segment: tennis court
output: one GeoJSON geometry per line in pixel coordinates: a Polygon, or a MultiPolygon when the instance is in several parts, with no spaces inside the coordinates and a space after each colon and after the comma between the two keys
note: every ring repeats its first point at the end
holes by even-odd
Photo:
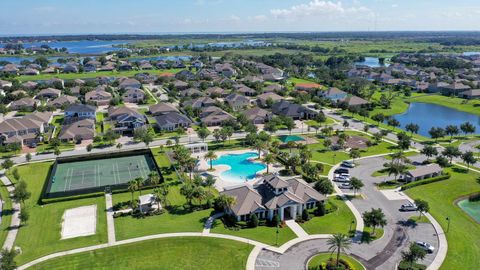
{"type": "Polygon", "coordinates": [[[156,165],[151,155],[146,154],[127,156],[92,160],[58,163],[50,180],[48,193],[64,192],[108,186],[112,186],[124,184],[138,177],[141,177],[146,180],[151,171],[156,171],[156,165]]]}

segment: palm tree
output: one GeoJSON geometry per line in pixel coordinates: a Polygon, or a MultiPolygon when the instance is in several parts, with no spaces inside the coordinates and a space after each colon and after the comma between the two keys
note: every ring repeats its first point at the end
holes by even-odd
{"type": "Polygon", "coordinates": [[[168,186],[166,183],[162,183],[160,186],[154,189],[154,193],[156,196],[158,200],[157,202],[158,204],[158,209],[160,209],[160,203],[164,205],[166,207],[168,202],[167,197],[167,196],[169,192],[168,186]]]}
{"type": "Polygon", "coordinates": [[[132,180],[128,182],[128,191],[132,192],[131,193],[132,198],[131,201],[131,205],[133,208],[134,194],[134,193],[138,188],[137,182],[134,180],[132,180]]]}
{"type": "Polygon", "coordinates": [[[273,163],[275,160],[274,156],[272,154],[268,154],[264,156],[263,160],[267,165],[267,175],[269,172],[269,165],[273,163]]]}
{"type": "Polygon", "coordinates": [[[210,151],[204,156],[205,159],[210,161],[210,170],[214,169],[213,168],[213,160],[217,159],[218,158],[216,154],[214,153],[216,152],[210,151]]]}
{"type": "Polygon", "coordinates": [[[328,250],[332,252],[332,254],[337,251],[336,260],[336,268],[340,267],[339,266],[339,263],[340,253],[343,252],[350,247],[351,243],[351,242],[347,235],[346,235],[342,233],[338,233],[333,235],[332,234],[332,238],[328,239],[327,243],[329,246],[328,250]]]}
{"type": "Polygon", "coordinates": [[[256,140],[255,140],[254,144],[254,148],[258,151],[259,159],[261,158],[261,151],[265,149],[266,149],[266,142],[263,141],[259,139],[258,139],[256,140]]]}
{"type": "Polygon", "coordinates": [[[216,205],[220,208],[225,210],[231,208],[235,203],[236,202],[235,197],[230,196],[225,194],[220,194],[216,199],[216,205]]]}
{"type": "Polygon", "coordinates": [[[190,159],[186,160],[186,164],[185,164],[186,166],[189,170],[190,180],[192,179],[192,175],[194,170],[197,163],[197,160],[193,158],[188,158],[190,159]]]}
{"type": "Polygon", "coordinates": [[[160,177],[158,173],[156,171],[152,171],[152,173],[151,171],[148,177],[148,180],[152,185],[156,186],[158,185],[160,181],[160,177]]]}
{"type": "Polygon", "coordinates": [[[296,147],[296,143],[293,141],[289,141],[287,142],[287,146],[289,149],[290,155],[292,152],[292,148],[295,148],[296,147]]]}
{"type": "Polygon", "coordinates": [[[141,196],[141,188],[142,188],[144,183],[144,179],[140,177],[138,177],[133,180],[136,182],[137,188],[139,191],[139,196],[141,196]]]}

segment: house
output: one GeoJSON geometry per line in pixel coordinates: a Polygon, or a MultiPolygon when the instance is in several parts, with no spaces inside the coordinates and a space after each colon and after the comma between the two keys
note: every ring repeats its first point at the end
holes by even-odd
{"type": "Polygon", "coordinates": [[[181,80],[194,80],[196,75],[192,72],[188,70],[183,70],[175,74],[175,78],[181,80]]]}
{"type": "Polygon", "coordinates": [[[21,72],[21,75],[25,75],[30,76],[39,75],[40,73],[40,71],[36,69],[32,68],[27,68],[21,72]]]}
{"type": "Polygon", "coordinates": [[[133,103],[139,103],[144,101],[145,99],[145,94],[141,89],[135,88],[127,88],[127,89],[123,95],[122,94],[122,99],[124,102],[133,103]]]}
{"type": "Polygon", "coordinates": [[[126,78],[122,80],[120,80],[119,87],[120,89],[135,88],[141,88],[142,85],[141,84],[138,80],[130,78],[126,78]]]}
{"type": "Polygon", "coordinates": [[[244,111],[243,113],[250,122],[254,124],[263,124],[271,119],[272,115],[271,113],[263,109],[258,107],[255,107],[244,111]]]}
{"type": "Polygon", "coordinates": [[[254,96],[258,93],[253,89],[244,85],[240,85],[236,87],[236,90],[237,92],[246,96],[254,96]]]}
{"type": "Polygon", "coordinates": [[[55,78],[53,78],[51,79],[47,81],[46,80],[46,84],[52,86],[56,88],[63,89],[65,87],[65,83],[63,79],[55,78]]]}
{"type": "Polygon", "coordinates": [[[352,95],[350,96],[349,96],[343,101],[350,107],[356,107],[366,105],[369,103],[368,101],[359,97],[352,95]]]}
{"type": "Polygon", "coordinates": [[[405,173],[404,177],[405,181],[410,182],[434,177],[438,176],[442,174],[443,170],[438,164],[428,164],[430,165],[421,166],[409,171],[405,173]]]}
{"type": "Polygon", "coordinates": [[[306,119],[311,119],[315,118],[318,114],[318,112],[298,104],[293,103],[289,103],[291,102],[284,100],[282,100],[272,105],[272,111],[274,114],[283,116],[290,117],[295,120],[306,119]]]}
{"type": "Polygon", "coordinates": [[[95,120],[96,118],[96,109],[94,106],[76,103],[69,106],[64,110],[64,123],[69,123],[80,120],[86,119],[90,119],[95,120]]]}
{"type": "Polygon", "coordinates": [[[178,109],[172,104],[160,102],[161,103],[158,103],[149,107],[149,111],[151,115],[156,116],[157,116],[165,114],[172,112],[178,112],[178,109]]]}
{"type": "Polygon", "coordinates": [[[5,73],[16,75],[17,75],[19,71],[18,67],[14,64],[8,64],[4,66],[1,71],[5,73]]]}
{"type": "Polygon", "coordinates": [[[333,87],[325,91],[320,91],[318,92],[318,96],[328,99],[333,102],[336,103],[343,100],[347,98],[348,94],[345,92],[337,88],[333,87]]]}
{"type": "Polygon", "coordinates": [[[441,87],[440,91],[441,89],[442,94],[447,95],[455,95],[455,96],[459,93],[464,92],[471,89],[471,87],[467,85],[465,85],[461,83],[456,82],[449,85],[441,87]]]}
{"type": "Polygon", "coordinates": [[[204,96],[205,94],[199,90],[195,88],[188,88],[190,89],[183,90],[179,92],[179,95],[182,97],[189,97],[194,98],[204,96]]]}
{"type": "Polygon", "coordinates": [[[74,141],[77,143],[79,143],[84,140],[92,140],[95,136],[95,121],[92,119],[84,119],[72,123],[68,125],[64,125],[61,130],[58,136],[58,139],[65,142],[69,142],[74,141]]]}
{"type": "Polygon", "coordinates": [[[97,105],[98,106],[109,105],[112,98],[112,94],[104,90],[106,88],[100,86],[95,89],[85,94],[85,102],[89,103],[93,103],[97,105]]]}
{"type": "Polygon", "coordinates": [[[218,97],[224,97],[228,95],[228,93],[225,89],[218,87],[211,87],[206,89],[206,93],[211,97],[213,98],[218,97]]]}
{"type": "MultiPolygon", "coordinates": [[[[32,81],[28,81],[23,83],[22,82],[22,86],[27,89],[32,90],[36,89],[38,85],[38,83],[32,81]]],[[[0,86],[1,88],[1,83],[0,86]]]]}
{"type": "Polygon", "coordinates": [[[242,95],[232,93],[225,98],[225,100],[232,109],[236,111],[240,110],[250,105],[251,103],[250,99],[242,95]]]}
{"type": "Polygon", "coordinates": [[[52,88],[45,88],[47,89],[42,89],[37,95],[37,99],[38,97],[43,98],[58,98],[61,94],[61,90],[56,89],[52,88]]]}
{"type": "Polygon", "coordinates": [[[79,71],[79,69],[78,64],[71,62],[69,63],[68,63],[64,66],[63,71],[65,73],[78,73],[79,71]]]}
{"type": "Polygon", "coordinates": [[[140,128],[144,128],[146,124],[146,117],[138,112],[137,110],[131,108],[125,107],[110,107],[108,110],[108,116],[109,120],[113,122],[113,130],[118,133],[123,134],[132,134],[135,130],[140,128]]]}
{"type": "Polygon", "coordinates": [[[321,88],[322,86],[320,84],[314,83],[297,83],[295,86],[296,90],[299,91],[305,91],[310,92],[315,91],[321,88]]]}
{"type": "Polygon", "coordinates": [[[48,106],[52,106],[58,108],[63,108],[63,107],[77,102],[78,100],[78,98],[73,96],[65,95],[63,95],[47,103],[48,106]]]}
{"type": "Polygon", "coordinates": [[[201,122],[207,126],[219,126],[223,124],[228,121],[235,120],[235,117],[234,117],[230,114],[219,108],[214,106],[209,106],[211,107],[204,108],[200,114],[200,118],[201,122]]]}
{"type": "Polygon", "coordinates": [[[257,104],[260,106],[264,107],[268,107],[277,102],[284,99],[281,95],[280,97],[279,95],[272,92],[267,92],[257,96],[257,104]]]}
{"type": "Polygon", "coordinates": [[[140,61],[138,65],[141,70],[151,70],[153,69],[153,65],[148,61],[147,60],[143,60],[141,61],[140,61]]]}
{"type": "Polygon", "coordinates": [[[47,132],[50,121],[51,122],[53,113],[49,112],[36,112],[25,116],[17,118],[10,118],[0,122],[0,142],[2,145],[14,143],[17,143],[21,145],[33,145],[41,141],[43,137],[38,135],[47,132]]]}
{"type": "Polygon", "coordinates": [[[230,63],[225,63],[221,64],[215,64],[215,68],[214,66],[215,71],[224,76],[229,78],[230,77],[234,76],[238,73],[236,71],[230,63]]]}
{"type": "Polygon", "coordinates": [[[459,97],[467,99],[480,99],[480,89],[472,89],[470,90],[469,90],[459,93],[459,97]]]}
{"type": "Polygon", "coordinates": [[[272,174],[263,176],[256,185],[252,186],[247,184],[224,190],[222,194],[235,198],[235,202],[232,207],[226,210],[227,213],[235,216],[238,221],[247,221],[253,213],[260,219],[265,219],[272,220],[275,215],[279,216],[280,220],[294,219],[302,213],[303,209],[311,209],[315,207],[320,203],[324,203],[326,197],[320,194],[307,183],[299,177],[282,177],[272,174]]]}
{"type": "Polygon", "coordinates": [[[264,92],[279,92],[283,90],[283,87],[279,84],[277,84],[273,83],[275,84],[271,84],[264,88],[264,92]]]}
{"type": "Polygon", "coordinates": [[[215,100],[214,100],[209,97],[201,97],[183,102],[183,107],[201,108],[205,108],[211,106],[215,106],[216,103],[215,100]]]}
{"type": "Polygon", "coordinates": [[[125,62],[121,63],[118,67],[118,70],[121,71],[128,71],[133,69],[133,68],[131,64],[127,62],[125,62]]]}
{"type": "Polygon", "coordinates": [[[8,87],[12,87],[13,83],[9,81],[1,80],[0,81],[0,88],[8,87]]]}
{"type": "Polygon", "coordinates": [[[173,88],[180,91],[183,90],[187,89],[189,87],[188,83],[178,80],[177,80],[175,81],[174,81],[172,85],[173,85],[173,88]]]}
{"type": "Polygon", "coordinates": [[[25,97],[18,100],[14,101],[10,103],[9,107],[11,110],[24,111],[34,111],[37,106],[40,105],[40,101],[29,97],[25,97]]]}
{"type": "Polygon", "coordinates": [[[184,129],[189,128],[192,123],[192,121],[186,116],[177,112],[170,112],[168,113],[159,115],[155,117],[157,127],[161,130],[164,131],[173,131],[182,128],[184,129]]]}

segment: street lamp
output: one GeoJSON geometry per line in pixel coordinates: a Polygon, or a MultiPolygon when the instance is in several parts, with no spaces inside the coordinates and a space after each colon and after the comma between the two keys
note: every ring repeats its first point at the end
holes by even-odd
{"type": "Polygon", "coordinates": [[[279,226],[277,222],[276,231],[276,246],[278,246],[278,240],[279,230],[279,226]]]}
{"type": "Polygon", "coordinates": [[[335,164],[336,153],[334,153],[333,158],[333,164],[335,164]]]}
{"type": "Polygon", "coordinates": [[[349,232],[353,231],[352,230],[352,227],[355,222],[355,220],[352,220],[350,224],[350,227],[349,232]]]}
{"type": "Polygon", "coordinates": [[[447,225],[447,229],[446,233],[450,232],[449,231],[450,223],[451,219],[448,217],[446,217],[447,223],[448,221],[447,225]]]}

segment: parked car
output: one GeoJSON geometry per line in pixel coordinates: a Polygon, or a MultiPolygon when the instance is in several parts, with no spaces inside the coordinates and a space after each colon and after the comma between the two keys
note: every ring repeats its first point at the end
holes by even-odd
{"type": "Polygon", "coordinates": [[[342,189],[352,189],[352,187],[350,183],[351,182],[344,182],[346,183],[342,183],[339,187],[342,189]]]}
{"type": "Polygon", "coordinates": [[[428,243],[420,241],[418,241],[414,243],[418,244],[417,245],[429,253],[433,253],[435,249],[433,246],[428,243]]]}
{"type": "Polygon", "coordinates": [[[345,173],[349,173],[349,170],[345,168],[339,168],[335,170],[334,173],[339,174],[345,173]]]}
{"type": "Polygon", "coordinates": [[[409,204],[405,204],[401,206],[399,210],[403,212],[413,211],[417,211],[417,209],[418,209],[416,205],[412,203],[407,203],[409,204]]]}
{"type": "Polygon", "coordinates": [[[349,182],[350,180],[349,178],[341,175],[339,175],[335,177],[334,180],[334,181],[341,182],[349,182]]]}
{"type": "Polygon", "coordinates": [[[340,176],[342,176],[350,178],[350,174],[348,173],[341,173],[340,176]]]}
{"type": "Polygon", "coordinates": [[[354,168],[355,166],[355,164],[351,161],[345,160],[347,161],[343,161],[341,164],[341,166],[349,168],[354,168]]]}

